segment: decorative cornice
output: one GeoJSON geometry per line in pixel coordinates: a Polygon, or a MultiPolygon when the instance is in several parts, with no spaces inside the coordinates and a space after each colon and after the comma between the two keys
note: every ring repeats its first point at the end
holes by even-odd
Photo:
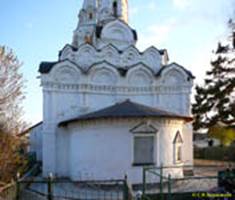
{"type": "Polygon", "coordinates": [[[169,86],[161,85],[155,86],[137,87],[121,85],[112,86],[110,85],[105,85],[85,84],[73,84],[63,83],[44,81],[42,84],[44,90],[65,92],[67,91],[95,93],[105,94],[110,93],[110,94],[114,93],[131,94],[153,94],[159,93],[164,94],[162,93],[169,94],[175,94],[190,93],[191,89],[191,86],[186,85],[182,86],[169,86]]]}

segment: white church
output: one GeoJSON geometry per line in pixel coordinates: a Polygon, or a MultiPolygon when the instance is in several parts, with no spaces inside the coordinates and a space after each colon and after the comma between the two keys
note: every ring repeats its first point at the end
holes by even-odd
{"type": "MultiPolygon", "coordinates": [[[[161,50],[152,46],[141,52],[137,49],[136,44],[138,39],[137,33],[128,23],[128,0],[84,0],[83,5],[79,13],[79,22],[74,32],[72,44],[68,44],[60,51],[58,61],[54,62],[42,62],[39,68],[43,97],[43,122],[32,130],[31,138],[32,144],[31,149],[37,153],[37,159],[42,161],[43,175],[48,176],[49,172],[60,178],[65,177],[75,180],[101,180],[122,179],[126,173],[131,183],[142,183],[142,167],[147,166],[180,166],[181,170],[186,165],[193,165],[192,129],[190,107],[190,96],[194,78],[192,73],[177,63],[169,63],[167,50],[161,50]]],[[[179,174],[179,170],[172,170],[172,176],[179,174]]]]}

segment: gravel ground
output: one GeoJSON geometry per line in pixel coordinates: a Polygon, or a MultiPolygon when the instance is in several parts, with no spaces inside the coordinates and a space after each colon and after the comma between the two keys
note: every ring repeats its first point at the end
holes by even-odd
{"type": "MultiPolygon", "coordinates": [[[[209,192],[215,190],[218,186],[218,181],[217,177],[218,175],[218,171],[222,171],[227,169],[228,167],[235,168],[235,163],[233,162],[214,161],[202,160],[195,160],[194,163],[195,166],[201,166],[199,167],[195,167],[193,171],[194,171],[194,176],[184,177],[180,179],[172,179],[171,192],[174,193],[195,192],[209,192]],[[207,167],[210,166],[212,167],[207,167]]],[[[156,188],[152,188],[149,190],[147,190],[147,193],[159,193],[159,185],[156,185],[156,188]]],[[[168,187],[167,183],[165,183],[163,189],[164,192],[168,192],[168,187]]]]}

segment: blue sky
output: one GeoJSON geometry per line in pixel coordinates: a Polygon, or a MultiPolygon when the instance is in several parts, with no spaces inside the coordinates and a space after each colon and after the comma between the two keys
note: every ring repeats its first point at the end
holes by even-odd
{"type": "MultiPolygon", "coordinates": [[[[154,44],[158,49],[167,48],[171,62],[175,61],[189,69],[197,76],[196,82],[198,83],[202,81],[205,71],[209,65],[212,51],[216,46],[217,41],[225,37],[226,31],[226,22],[233,12],[232,8],[235,8],[235,0],[133,0],[129,0],[130,20],[130,25],[138,31],[139,40],[137,46],[142,50],[154,44]]],[[[25,120],[32,123],[40,121],[42,117],[42,99],[40,83],[36,77],[39,76],[37,70],[41,61],[55,61],[58,57],[58,53],[66,43],[71,43],[72,37],[72,33],[76,26],[78,21],[77,16],[83,0],[42,0],[38,1],[26,0],[0,0],[0,45],[6,45],[13,49],[18,56],[19,60],[23,62],[22,72],[26,81],[26,86],[25,91],[26,99],[23,104],[25,112],[25,120]]]]}

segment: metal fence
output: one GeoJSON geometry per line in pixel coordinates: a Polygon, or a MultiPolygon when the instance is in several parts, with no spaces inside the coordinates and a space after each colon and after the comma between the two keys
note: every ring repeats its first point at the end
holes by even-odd
{"type": "Polygon", "coordinates": [[[13,183],[7,186],[0,191],[0,200],[129,200],[133,199],[133,194],[131,188],[128,183],[126,178],[122,180],[98,181],[84,181],[74,182],[67,179],[59,179],[47,178],[45,179],[37,177],[32,177],[28,178],[20,179],[15,183],[13,183]]]}
{"type": "Polygon", "coordinates": [[[132,200],[132,195],[130,187],[128,186],[127,179],[120,180],[100,181],[86,181],[74,182],[66,179],[62,180],[55,180],[51,178],[46,179],[34,179],[22,180],[18,181],[17,185],[17,190],[18,192],[16,200],[33,200],[31,199],[38,200],[132,200]]]}
{"type": "Polygon", "coordinates": [[[235,193],[235,170],[229,169],[225,167],[217,166],[193,166],[165,167],[161,166],[163,167],[145,168],[143,170],[143,186],[142,191],[143,195],[143,199],[158,199],[162,200],[165,199],[170,200],[181,199],[179,200],[188,199],[193,199],[210,198],[214,197],[219,194],[223,197],[230,198],[235,198],[235,197],[230,196],[235,193]]]}

